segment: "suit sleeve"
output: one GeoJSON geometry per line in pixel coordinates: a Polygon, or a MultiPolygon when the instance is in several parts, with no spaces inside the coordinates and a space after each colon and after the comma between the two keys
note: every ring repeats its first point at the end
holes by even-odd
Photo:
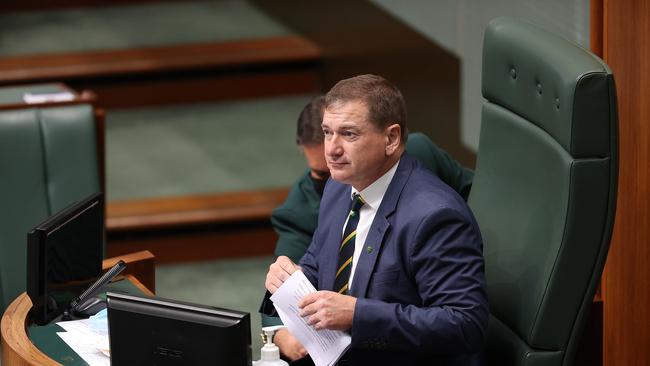
{"type": "Polygon", "coordinates": [[[315,288],[319,289],[320,287],[318,281],[318,252],[322,246],[319,244],[322,237],[320,233],[320,228],[317,228],[314,234],[313,239],[314,243],[311,243],[299,263],[302,271],[315,288]]]}
{"type": "Polygon", "coordinates": [[[352,329],[353,346],[410,351],[417,350],[424,353],[443,354],[472,353],[481,349],[488,317],[488,309],[485,291],[484,269],[481,239],[477,227],[453,209],[445,209],[422,219],[416,231],[415,242],[408,245],[408,278],[415,283],[422,303],[405,305],[372,299],[358,298],[356,305],[352,329]]]}

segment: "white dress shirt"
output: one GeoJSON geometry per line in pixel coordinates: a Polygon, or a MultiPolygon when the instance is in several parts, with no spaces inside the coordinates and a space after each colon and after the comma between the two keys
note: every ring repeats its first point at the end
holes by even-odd
{"type": "MultiPolygon", "coordinates": [[[[349,289],[351,289],[357,263],[363,250],[368,232],[382,201],[386,191],[399,165],[399,161],[383,175],[359,193],[353,186],[351,190],[351,198],[358,193],[360,194],[365,203],[361,208],[359,214],[359,220],[356,231],[355,246],[350,277],[348,284],[349,289]]],[[[347,219],[342,230],[342,236],[347,224],[347,219]]]]}

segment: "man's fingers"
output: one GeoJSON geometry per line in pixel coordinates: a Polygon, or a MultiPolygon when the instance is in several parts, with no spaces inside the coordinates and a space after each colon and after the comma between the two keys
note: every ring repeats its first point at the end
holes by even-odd
{"type": "Polygon", "coordinates": [[[306,356],[307,352],[300,342],[296,339],[290,333],[285,327],[277,331],[274,339],[274,343],[280,348],[280,352],[291,360],[295,361],[306,356]]]}
{"type": "Polygon", "coordinates": [[[283,269],[276,263],[272,263],[269,268],[269,272],[267,274],[267,278],[277,278],[277,280],[282,281],[287,278],[288,278],[288,274],[285,273],[284,269],[283,269]]]}
{"type": "Polygon", "coordinates": [[[318,307],[317,304],[312,303],[308,305],[302,308],[301,307],[300,315],[301,317],[305,317],[310,316],[314,314],[318,311],[318,307]]]}
{"type": "Polygon", "coordinates": [[[347,295],[343,295],[330,291],[321,290],[307,295],[300,300],[299,305],[301,310],[300,315],[305,318],[307,323],[317,330],[325,329],[342,330],[351,328],[356,302],[356,298],[347,295]]]}
{"type": "Polygon", "coordinates": [[[321,330],[327,328],[326,323],[327,325],[327,319],[322,318],[319,313],[315,314],[309,318],[308,323],[310,325],[316,330],[321,330]]]}
{"type": "Polygon", "coordinates": [[[310,316],[307,320],[307,324],[315,328],[315,329],[319,329],[316,327],[320,320],[317,315],[312,315],[314,316],[310,316]]]}
{"type": "Polygon", "coordinates": [[[266,277],[265,286],[271,293],[273,293],[289,278],[292,273],[296,271],[299,267],[294,264],[288,257],[284,256],[280,256],[274,263],[269,266],[269,270],[266,277]]]}
{"type": "Polygon", "coordinates": [[[302,347],[298,350],[298,354],[302,357],[305,357],[307,354],[307,350],[303,347],[302,347]]]}
{"type": "Polygon", "coordinates": [[[314,303],[319,299],[321,295],[321,291],[316,291],[318,292],[311,293],[306,295],[300,300],[298,304],[299,308],[304,308],[314,303]]]}
{"type": "Polygon", "coordinates": [[[269,278],[267,277],[265,284],[266,289],[270,291],[272,294],[281,286],[282,282],[276,278],[269,278]]]}
{"type": "Polygon", "coordinates": [[[279,274],[274,268],[272,264],[266,278],[265,283],[265,287],[272,293],[273,293],[281,286],[284,281],[279,277],[279,274]]]}
{"type": "MultiPolygon", "coordinates": [[[[289,275],[293,274],[296,270],[299,270],[299,267],[291,261],[288,257],[284,256],[279,256],[276,262],[285,272],[289,275]]],[[[283,281],[287,279],[283,278],[283,281]]]]}

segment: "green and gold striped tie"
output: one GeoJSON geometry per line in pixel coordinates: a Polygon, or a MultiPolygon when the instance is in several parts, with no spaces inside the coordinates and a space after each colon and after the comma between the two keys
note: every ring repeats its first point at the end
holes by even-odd
{"type": "Polygon", "coordinates": [[[359,220],[359,213],[360,209],[365,203],[358,193],[353,197],[346,226],[344,231],[342,243],[340,244],[337,270],[335,280],[334,290],[342,294],[348,294],[349,290],[348,282],[350,278],[353,258],[355,246],[356,230],[359,220]]]}

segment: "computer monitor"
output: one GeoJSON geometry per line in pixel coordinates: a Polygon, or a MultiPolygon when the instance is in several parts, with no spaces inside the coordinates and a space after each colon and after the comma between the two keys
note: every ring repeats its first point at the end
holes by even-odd
{"type": "Polygon", "coordinates": [[[111,358],[111,365],[165,365],[169,366],[208,365],[251,366],[252,362],[250,318],[249,313],[153,297],[145,297],[119,293],[107,292],[109,338],[111,358]]]}
{"type": "Polygon", "coordinates": [[[30,231],[27,235],[27,293],[32,302],[31,318],[36,324],[44,325],[66,310],[71,301],[79,295],[102,274],[102,267],[104,232],[104,208],[102,194],[96,193],[69,206],[53,215],[30,231]]]}

